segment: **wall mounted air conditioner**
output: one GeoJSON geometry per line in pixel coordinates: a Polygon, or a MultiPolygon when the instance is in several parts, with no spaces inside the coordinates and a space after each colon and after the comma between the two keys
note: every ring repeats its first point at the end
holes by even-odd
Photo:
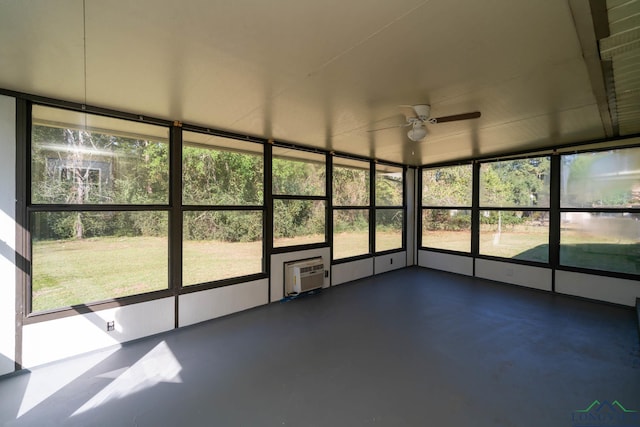
{"type": "Polygon", "coordinates": [[[304,260],[285,263],[285,294],[297,293],[298,294],[320,288],[322,288],[324,281],[324,265],[321,257],[304,260]]]}

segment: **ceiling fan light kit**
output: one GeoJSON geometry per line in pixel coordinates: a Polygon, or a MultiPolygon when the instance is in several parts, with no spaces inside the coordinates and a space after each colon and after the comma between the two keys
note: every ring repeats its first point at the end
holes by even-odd
{"type": "Polygon", "coordinates": [[[416,121],[413,126],[411,130],[408,131],[407,135],[410,140],[414,142],[417,142],[425,138],[427,134],[427,131],[424,125],[420,122],[416,121]]]}
{"type": "Polygon", "coordinates": [[[373,132],[387,129],[412,126],[407,135],[409,139],[414,142],[418,142],[424,139],[428,133],[425,125],[428,123],[434,125],[434,124],[479,118],[482,114],[478,111],[454,115],[439,117],[434,118],[430,116],[430,105],[426,104],[411,105],[398,106],[407,119],[405,124],[385,128],[369,130],[373,132]]]}

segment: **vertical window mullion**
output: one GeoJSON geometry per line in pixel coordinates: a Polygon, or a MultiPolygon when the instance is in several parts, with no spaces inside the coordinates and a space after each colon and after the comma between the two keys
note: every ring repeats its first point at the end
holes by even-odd
{"type": "Polygon", "coordinates": [[[329,153],[327,153],[325,163],[325,183],[326,187],[325,194],[325,241],[328,242],[330,250],[330,259],[333,259],[333,231],[334,227],[333,220],[333,156],[329,153]]]}
{"type": "MultiPolygon", "coordinates": [[[[273,147],[271,139],[267,144],[264,145],[263,164],[264,175],[263,180],[264,185],[263,192],[264,216],[263,221],[263,236],[264,266],[264,271],[270,275],[270,261],[273,248],[273,239],[274,235],[273,230],[274,225],[273,216],[274,211],[272,193],[273,195],[272,170],[272,150],[273,147]]],[[[269,281],[269,289],[271,286],[271,281],[269,281]]],[[[270,288],[268,298],[270,301],[270,288]]]]}
{"type": "MultiPolygon", "coordinates": [[[[473,257],[477,257],[479,255],[480,227],[480,210],[479,206],[480,202],[480,162],[474,162],[472,172],[472,200],[471,237],[471,253],[473,257]]],[[[475,261],[474,263],[474,276],[475,274],[475,261]]]]}
{"type": "Polygon", "coordinates": [[[175,296],[182,286],[182,264],[183,232],[182,185],[182,129],[181,124],[176,123],[171,127],[170,138],[170,200],[169,243],[169,269],[170,281],[169,286],[172,290],[175,296]]]}
{"type": "Polygon", "coordinates": [[[16,99],[16,174],[15,241],[16,248],[15,255],[16,270],[15,297],[15,342],[14,365],[15,370],[22,370],[23,321],[31,311],[31,249],[28,206],[30,202],[30,196],[31,180],[29,154],[31,142],[31,104],[23,99],[16,99]]]}
{"type": "MultiPolygon", "coordinates": [[[[560,203],[560,186],[561,182],[560,175],[561,174],[560,157],[556,152],[551,156],[550,175],[550,200],[549,223],[549,261],[550,265],[553,270],[557,269],[559,264],[560,242],[560,228],[561,224],[560,203]]],[[[552,291],[555,291],[555,280],[552,280],[552,291]]],[[[555,274],[552,274],[552,278],[555,279],[555,274]]]]}
{"type": "Polygon", "coordinates": [[[402,249],[406,251],[407,243],[407,228],[408,230],[407,219],[407,174],[408,170],[407,166],[403,166],[402,183],[403,183],[402,188],[402,210],[403,214],[402,237],[402,249]]]}
{"type": "Polygon", "coordinates": [[[376,251],[375,247],[376,243],[376,208],[375,210],[376,202],[376,164],[374,161],[370,161],[370,172],[369,176],[370,182],[369,210],[369,230],[370,252],[371,254],[375,255],[376,251]]]}
{"type": "Polygon", "coordinates": [[[417,226],[415,232],[417,234],[416,241],[416,249],[423,246],[422,236],[423,232],[423,219],[422,221],[423,213],[423,194],[423,168],[419,168],[417,171],[417,176],[416,178],[418,183],[417,186],[418,191],[414,199],[416,206],[416,216],[417,214],[416,222],[417,226]]]}

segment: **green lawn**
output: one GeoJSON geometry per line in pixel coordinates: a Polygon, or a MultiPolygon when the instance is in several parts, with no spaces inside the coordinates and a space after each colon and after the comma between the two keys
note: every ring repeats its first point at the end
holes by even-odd
{"type": "Polygon", "coordinates": [[[640,274],[640,242],[631,235],[627,238],[607,237],[600,234],[595,235],[568,229],[564,229],[561,235],[560,260],[562,265],[595,269],[600,270],[636,274],[640,274]]]}
{"type": "Polygon", "coordinates": [[[262,272],[262,241],[233,243],[214,241],[185,241],[183,249],[183,286],[191,285],[253,274],[262,272]]]}
{"type": "MultiPolygon", "coordinates": [[[[36,312],[164,289],[168,288],[168,252],[166,239],[153,237],[110,237],[97,239],[33,242],[33,289],[32,310],[36,312]]],[[[183,281],[184,286],[262,272],[262,242],[244,242],[234,243],[210,241],[186,241],[184,247],[183,281]]],[[[574,232],[562,232],[561,261],[565,265],[640,274],[640,244],[634,240],[605,239],[574,232]]],[[[497,239],[495,231],[483,231],[480,237],[481,253],[503,257],[546,262],[548,249],[547,234],[538,231],[513,229],[505,231],[497,239]]],[[[368,253],[368,232],[350,232],[334,234],[334,255],[336,259],[368,253]]],[[[443,248],[469,252],[469,232],[436,231],[423,235],[423,242],[435,242],[443,248]]],[[[400,247],[401,240],[396,232],[377,232],[377,249],[400,247]]],[[[318,242],[323,236],[303,236],[278,240],[279,245],[300,245],[318,242]]]]}
{"type": "Polygon", "coordinates": [[[33,255],[32,312],[40,311],[157,290],[168,288],[168,247],[166,238],[146,237],[106,238],[57,241],[44,241],[34,242],[32,250],[33,255]]]}
{"type": "Polygon", "coordinates": [[[379,252],[401,248],[402,246],[402,232],[398,230],[399,231],[382,231],[376,230],[376,251],[379,252]]]}
{"type": "MultiPolygon", "coordinates": [[[[369,235],[368,231],[351,231],[345,232],[334,233],[334,258],[339,259],[366,254],[369,252],[369,235]]],[[[376,231],[376,250],[380,252],[386,250],[397,249],[402,246],[402,240],[401,233],[395,232],[388,232],[376,231]]]]}
{"type": "MultiPolygon", "coordinates": [[[[523,225],[524,226],[504,227],[500,234],[491,227],[483,227],[480,232],[480,254],[508,258],[526,259],[532,261],[547,262],[548,232],[546,227],[535,227],[523,225]]],[[[439,230],[437,231],[423,231],[422,241],[424,246],[470,253],[471,231],[445,231],[439,230]]]]}
{"type": "MultiPolygon", "coordinates": [[[[633,238],[624,239],[613,237],[605,237],[601,234],[595,235],[568,229],[563,229],[561,238],[560,261],[561,265],[635,274],[640,274],[640,242],[633,238]]],[[[514,227],[505,227],[499,235],[495,230],[487,229],[480,231],[480,254],[531,261],[548,262],[548,233],[545,227],[516,226],[514,227]]],[[[423,246],[465,252],[470,252],[470,232],[460,231],[431,231],[422,233],[423,246]]]]}
{"type": "MultiPolygon", "coordinates": [[[[146,237],[128,237],[122,238],[107,237],[96,239],[33,242],[33,289],[32,310],[35,312],[159,290],[168,289],[168,247],[166,238],[146,237]]],[[[184,285],[195,284],[262,272],[262,242],[239,243],[187,241],[183,250],[183,275],[184,285]]]]}
{"type": "Polygon", "coordinates": [[[470,230],[466,231],[443,231],[439,230],[437,231],[433,231],[423,232],[422,239],[422,245],[426,247],[464,252],[470,252],[471,248],[471,234],[470,230]]]}
{"type": "MultiPolygon", "coordinates": [[[[148,237],[104,237],[94,239],[47,241],[37,241],[33,243],[33,255],[32,312],[38,312],[90,302],[99,301],[168,288],[168,246],[166,238],[148,237]]],[[[211,241],[186,241],[183,250],[183,282],[185,286],[262,272],[262,242],[242,242],[234,243],[211,241]]],[[[368,239],[368,233],[341,234],[336,240],[336,246],[345,257],[364,253],[360,249],[363,239],[368,239]]],[[[300,245],[324,241],[324,236],[314,235],[276,240],[280,246],[300,245]]],[[[388,247],[396,243],[398,239],[393,233],[378,233],[379,243],[388,247]]]]}
{"type": "Polygon", "coordinates": [[[508,258],[512,258],[531,261],[544,262],[548,262],[548,231],[546,227],[540,227],[534,228],[523,226],[518,226],[504,230],[500,233],[488,230],[480,232],[480,254],[508,258]]]}
{"type": "Polygon", "coordinates": [[[339,259],[366,254],[369,252],[369,235],[368,231],[362,231],[360,232],[346,232],[334,233],[333,240],[334,238],[334,246],[333,255],[335,259],[339,259]]]}

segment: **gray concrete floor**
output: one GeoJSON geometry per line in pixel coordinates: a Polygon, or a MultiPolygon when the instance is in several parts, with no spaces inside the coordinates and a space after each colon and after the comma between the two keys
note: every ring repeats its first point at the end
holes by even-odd
{"type": "Polygon", "coordinates": [[[640,410],[640,354],[634,310],[597,303],[413,267],[333,288],[320,294],[285,303],[278,303],[131,343],[124,346],[66,360],[0,379],[0,425],[7,426],[496,426],[573,426],[572,414],[597,400],[618,401],[628,409],[640,410]]]}

